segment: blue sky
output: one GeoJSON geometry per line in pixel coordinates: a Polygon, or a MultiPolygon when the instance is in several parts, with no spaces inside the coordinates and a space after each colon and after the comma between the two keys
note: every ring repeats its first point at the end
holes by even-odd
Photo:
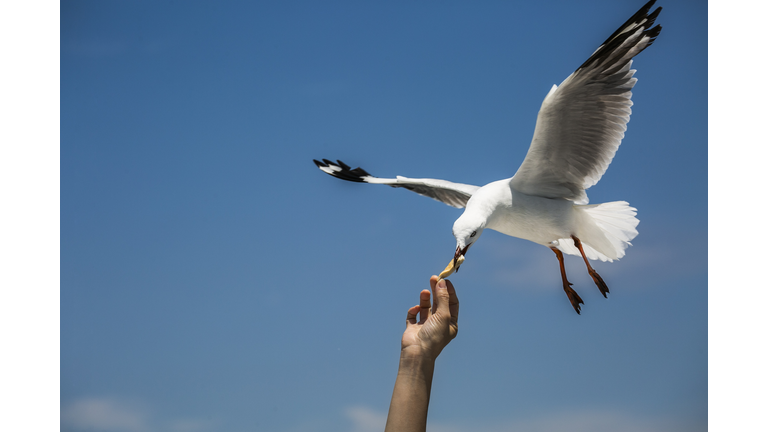
{"type": "MultiPolygon", "coordinates": [[[[315,169],[312,158],[339,159],[380,176],[433,177],[480,185],[512,175],[526,153],[542,97],[576,68],[643,3],[588,0],[577,2],[394,2],[371,4],[352,2],[130,2],[67,1],[61,3],[61,431],[376,431],[386,413],[395,375],[405,311],[452,256],[455,244],[450,228],[461,211],[402,190],[340,182],[315,169]]],[[[638,209],[640,234],[621,262],[594,264],[612,290],[607,300],[602,298],[577,257],[566,259],[570,280],[585,302],[579,317],[563,295],[556,257],[543,247],[493,232],[485,233],[453,280],[461,302],[460,333],[438,360],[430,410],[430,428],[435,431],[580,430],[603,431],[700,431],[707,426],[707,101],[707,10],[704,1],[660,2],[663,31],[655,44],[637,57],[633,113],[625,139],[605,177],[588,192],[592,203],[625,199],[638,209]]]]}

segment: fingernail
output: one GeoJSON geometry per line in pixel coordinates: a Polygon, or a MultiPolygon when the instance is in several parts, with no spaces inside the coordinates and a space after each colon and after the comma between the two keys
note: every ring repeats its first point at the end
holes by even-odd
{"type": "Polygon", "coordinates": [[[437,284],[437,287],[442,288],[447,288],[446,283],[444,279],[440,279],[437,284]]]}

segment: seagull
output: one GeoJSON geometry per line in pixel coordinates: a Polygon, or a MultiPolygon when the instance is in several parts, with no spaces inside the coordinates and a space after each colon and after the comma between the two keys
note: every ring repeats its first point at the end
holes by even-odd
{"type": "Polygon", "coordinates": [[[469,249],[487,229],[530,241],[550,248],[558,258],[564,291],[575,311],[580,314],[583,301],[566,277],[563,254],[581,256],[591,277],[603,296],[607,298],[608,286],[590,264],[590,260],[611,261],[623,258],[626,249],[637,235],[637,210],[624,201],[619,201],[590,205],[585,191],[599,181],[611,162],[624,136],[631,113],[631,91],[637,80],[631,67],[633,58],[653,43],[662,27],[653,25],[662,8],[649,12],[656,0],[651,0],[620,27],[580,66],[558,86],[554,85],[545,97],[538,114],[532,141],[526,156],[513,177],[492,182],[482,187],[429,178],[377,178],[360,167],[353,169],[341,161],[312,160],[321,171],[343,180],[403,188],[454,207],[466,209],[452,227],[457,244],[453,259],[440,277],[445,277],[458,269],[469,249]]]}

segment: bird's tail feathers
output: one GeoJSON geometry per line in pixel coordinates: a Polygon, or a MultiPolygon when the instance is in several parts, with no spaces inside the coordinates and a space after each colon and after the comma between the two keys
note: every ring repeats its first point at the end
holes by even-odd
{"type": "MultiPolygon", "coordinates": [[[[631,245],[630,241],[638,235],[637,226],[640,221],[636,218],[637,210],[629,205],[625,200],[592,205],[575,205],[577,224],[580,228],[576,235],[581,240],[585,254],[590,259],[597,259],[610,262],[623,257],[625,253],[625,249],[631,245]]],[[[559,249],[565,253],[573,255],[581,255],[575,245],[573,239],[559,239],[559,249]]]]}

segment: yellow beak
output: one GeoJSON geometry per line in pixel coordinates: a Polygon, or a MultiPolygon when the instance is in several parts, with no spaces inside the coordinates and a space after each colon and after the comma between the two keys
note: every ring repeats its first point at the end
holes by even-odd
{"type": "Polygon", "coordinates": [[[457,255],[451,260],[446,268],[439,274],[439,279],[443,279],[454,273],[465,260],[465,256],[457,253],[457,255]]]}

